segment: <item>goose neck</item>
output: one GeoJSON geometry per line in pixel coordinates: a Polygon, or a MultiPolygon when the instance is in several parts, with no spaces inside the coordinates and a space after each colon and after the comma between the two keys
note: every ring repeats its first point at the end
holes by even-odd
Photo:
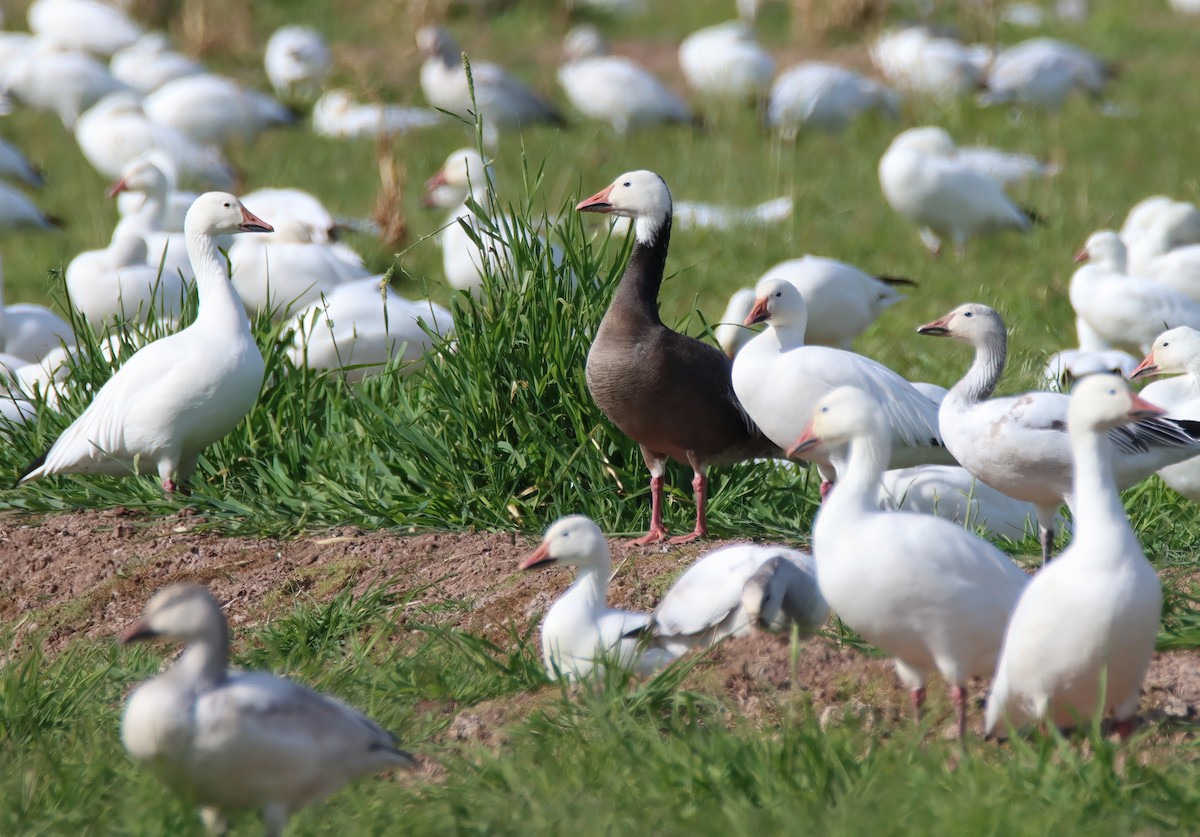
{"type": "Polygon", "coordinates": [[[1007,344],[1006,336],[1001,330],[987,335],[982,339],[974,343],[975,353],[971,366],[963,377],[952,389],[950,395],[957,399],[969,404],[978,403],[990,397],[996,389],[1004,370],[1006,362],[1007,344]]]}
{"type": "Polygon", "coordinates": [[[211,321],[233,324],[240,331],[249,332],[250,324],[243,303],[234,288],[230,279],[228,260],[219,248],[213,235],[193,231],[186,231],[186,249],[194,272],[199,300],[199,306],[196,321],[211,321]]]}
{"type": "MultiPolygon", "coordinates": [[[[1104,543],[1110,544],[1123,535],[1133,536],[1120,496],[1113,470],[1113,446],[1106,431],[1077,431],[1071,434],[1071,444],[1074,461],[1073,500],[1071,507],[1077,535],[1087,538],[1100,537],[1104,543]]],[[[1123,551],[1110,549],[1100,550],[1104,554],[1123,551]]]]}
{"type": "Polygon", "coordinates": [[[825,510],[837,517],[848,511],[855,513],[867,513],[877,511],[882,476],[890,457],[890,440],[886,428],[878,427],[870,432],[855,436],[850,443],[845,467],[825,502],[825,510]]]}
{"type": "Polygon", "coordinates": [[[229,641],[227,632],[222,625],[219,631],[212,636],[190,642],[168,672],[168,676],[176,678],[198,692],[208,691],[220,685],[226,679],[229,653],[229,641]]]}
{"type": "Polygon", "coordinates": [[[639,314],[653,324],[661,324],[658,308],[658,295],[663,280],[671,230],[671,218],[669,214],[660,227],[644,236],[642,229],[638,227],[634,248],[613,300],[613,308],[639,314]]]}
{"type": "Polygon", "coordinates": [[[607,564],[603,566],[588,566],[580,567],[568,593],[573,598],[577,599],[581,607],[589,613],[598,613],[606,607],[607,591],[610,568],[607,564]]]}

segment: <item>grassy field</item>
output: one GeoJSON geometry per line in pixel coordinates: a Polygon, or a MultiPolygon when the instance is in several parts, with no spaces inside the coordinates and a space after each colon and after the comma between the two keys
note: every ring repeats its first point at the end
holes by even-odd
{"type": "MultiPolygon", "coordinates": [[[[780,228],[674,234],[663,299],[664,318],[695,334],[717,320],[728,294],[779,261],[811,252],[920,282],[857,345],[912,379],[951,384],[969,362],[964,349],[916,338],[914,327],[967,300],[994,304],[1009,320],[1013,356],[1006,392],[1029,386],[1047,354],[1074,341],[1066,289],[1073,255],[1091,230],[1118,225],[1132,202],[1158,192],[1196,201],[1195,124],[1200,108],[1199,20],[1182,19],[1162,5],[1100,3],[1086,24],[1047,30],[1117,61],[1123,71],[1110,96],[1124,117],[1105,116],[1078,100],[1055,116],[908,100],[900,124],[867,118],[839,137],[805,136],[794,146],[764,135],[751,113],[722,114],[707,131],[655,130],[622,139],[576,119],[568,131],[537,130],[504,139],[495,156],[498,203],[515,206],[566,249],[571,269],[600,283],[568,290],[542,253],[520,252],[517,271],[478,304],[450,298],[433,234],[446,220],[419,208],[420,185],[471,133],[454,125],[398,139],[390,149],[318,138],[302,128],[268,134],[252,147],[232,149],[248,190],[267,185],[303,186],[344,216],[370,216],[380,187],[378,153],[394,157],[407,183],[399,206],[408,237],[392,247],[358,236],[351,241],[406,296],[428,295],[456,306],[457,342],[409,379],[392,370],[356,388],[288,366],[267,323],[258,323],[270,381],[249,419],[203,458],[191,498],[166,500],[153,480],[54,478],[0,493],[0,509],[35,512],[121,506],[159,517],[191,505],[222,533],[289,535],[339,526],[538,532],[561,513],[587,512],[612,534],[643,531],[649,513],[644,470],[635,448],[594,409],[582,380],[589,333],[603,312],[628,247],[568,209],[630,168],[659,170],[678,199],[748,204],[791,193],[796,215],[780,228]],[[1032,233],[972,241],[966,259],[929,260],[913,229],[886,207],[875,176],[878,157],[901,126],[943,124],[957,140],[1035,153],[1062,163],[1062,173],[1019,194],[1049,222],[1032,233]]],[[[516,637],[498,648],[453,629],[396,627],[407,589],[400,578],[395,589],[299,604],[293,614],[237,629],[237,663],[290,674],[368,710],[438,768],[416,775],[364,781],[296,819],[293,833],[616,833],[777,833],[811,827],[835,833],[1185,833],[1200,830],[1200,768],[1191,731],[1151,730],[1124,752],[1094,731],[1071,743],[1049,736],[999,747],[973,743],[968,759],[930,728],[853,719],[825,729],[799,689],[754,721],[741,718],[713,684],[676,669],[646,683],[611,682],[570,694],[545,683],[534,649],[516,637]],[[506,702],[520,707],[499,746],[456,744],[445,736],[451,710],[506,702]]],[[[50,658],[23,644],[0,669],[0,834],[195,832],[197,818],[125,759],[116,733],[126,687],[158,671],[162,649],[118,650],[110,643],[82,639],[50,658]]],[[[215,67],[263,87],[259,48],[284,21],[310,22],[329,34],[339,64],[335,79],[364,97],[419,103],[413,30],[433,3],[185,2],[169,28],[215,67]]],[[[70,223],[63,233],[9,234],[1,242],[8,300],[64,301],[57,272],[76,252],[105,244],[117,214],[69,135],[48,115],[18,111],[3,121],[2,132],[45,168],[48,184],[38,203],[70,223]]],[[[1200,645],[1193,586],[1200,515],[1155,480],[1128,492],[1127,506],[1148,555],[1170,578],[1161,647],[1193,649],[1200,645]]],[[[715,473],[709,522],[721,536],[807,539],[817,488],[789,469],[747,464],[715,473]]],[[[468,51],[509,65],[557,99],[553,71],[568,22],[557,1],[524,0],[496,19],[459,18],[450,24],[468,51]]],[[[692,28],[728,17],[732,3],[651,3],[644,18],[599,22],[618,50],[644,58],[681,90],[673,45],[692,28]]],[[[62,416],[47,411],[0,450],[0,471],[14,477],[82,409],[113,366],[94,350],[83,353],[62,416]]],[[[864,32],[803,30],[778,3],[767,8],[760,34],[782,61],[823,54],[865,68],[864,32]]],[[[958,24],[966,38],[1011,42],[1027,35],[976,14],[939,5],[939,19],[958,24]]],[[[686,472],[675,469],[668,522],[678,526],[692,514],[686,472]]],[[[1037,551],[1029,540],[1009,547],[1024,557],[1037,551]]],[[[254,818],[242,818],[236,833],[255,833],[254,818]]]]}

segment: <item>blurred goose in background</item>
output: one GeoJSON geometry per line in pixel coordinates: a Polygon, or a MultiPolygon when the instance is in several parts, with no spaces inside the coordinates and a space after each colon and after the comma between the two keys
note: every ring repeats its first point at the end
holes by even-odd
{"type": "Polygon", "coordinates": [[[1033,216],[1020,208],[1008,198],[1001,185],[969,164],[957,159],[953,142],[943,129],[931,126],[909,129],[895,137],[879,162],[879,179],[885,199],[899,214],[919,226],[921,239],[932,255],[940,255],[942,239],[950,238],[960,258],[965,252],[965,244],[972,236],[1009,229],[1028,232],[1034,222],[1033,216]]]}
{"type": "MultiPolygon", "coordinates": [[[[868,390],[882,405],[883,420],[890,432],[888,467],[901,467],[938,462],[953,463],[940,438],[937,405],[894,371],[864,356],[833,348],[804,344],[809,312],[800,291],[786,279],[769,276],[755,287],[756,301],[746,320],[747,324],[765,323],[767,328],[748,342],[733,360],[732,386],[743,409],[764,434],[784,450],[799,436],[816,403],[834,388],[851,383],[868,390]]],[[[845,449],[820,448],[820,457],[813,460],[821,474],[823,495],[847,467],[845,449]]]]}
{"type": "Polygon", "coordinates": [[[56,112],[65,127],[72,130],[83,113],[109,94],[130,89],[124,83],[114,77],[102,63],[82,52],[63,50],[47,44],[35,42],[31,47],[22,51],[9,65],[5,78],[5,94],[36,110],[56,112]]]}
{"type": "Polygon", "coordinates": [[[872,62],[888,82],[900,89],[941,99],[948,99],[977,90],[992,56],[989,48],[982,46],[968,46],[953,38],[939,35],[925,26],[909,26],[900,29],[885,31],[875,38],[869,49],[872,62]]]}
{"type": "Polygon", "coordinates": [[[1190,203],[1174,202],[1157,210],[1145,229],[1131,241],[1126,241],[1128,272],[1144,276],[1200,302],[1200,210],[1190,203]]]}
{"type": "Polygon", "coordinates": [[[1156,571],[1146,559],[1121,502],[1119,480],[1114,476],[1112,431],[1164,412],[1131,392],[1121,377],[1104,375],[1085,378],[1072,390],[1067,421],[1074,473],[1074,539],[1054,562],[1034,576],[1012,614],[987,704],[986,731],[998,733],[1004,723],[1017,730],[1040,719],[1061,726],[1085,725],[1097,713],[1114,712],[1120,737],[1128,738],[1158,633],[1162,604],[1161,585],[1156,571]]]}
{"type": "Polygon", "coordinates": [[[291,124],[295,119],[291,112],[272,97],[243,87],[232,80],[221,76],[206,73],[185,76],[165,83],[146,96],[143,102],[143,112],[154,122],[175,128],[197,143],[221,145],[236,141],[250,142],[268,127],[291,124]]]}
{"type": "Polygon", "coordinates": [[[424,58],[420,74],[421,87],[428,103],[433,107],[450,112],[470,121],[474,121],[473,112],[477,110],[489,143],[494,144],[500,131],[525,127],[541,121],[561,126],[565,121],[552,104],[535,93],[499,65],[472,59],[471,67],[475,98],[473,106],[461,55],[462,51],[448,31],[439,27],[427,26],[418,30],[416,37],[418,48],[424,58]]]}
{"type": "Polygon", "coordinates": [[[93,168],[106,177],[116,180],[131,161],[151,151],[157,151],[167,156],[173,163],[180,181],[220,187],[233,185],[233,173],[221,152],[213,147],[197,143],[178,129],[148,119],[137,96],[129,93],[116,93],[102,99],[82,115],[75,127],[75,135],[81,151],[93,168]]]}
{"type": "Polygon", "coordinates": [[[90,404],[42,456],[20,478],[21,483],[57,473],[124,475],[156,472],[168,495],[182,488],[193,473],[203,450],[227,434],[242,420],[256,402],[264,375],[264,363],[243,307],[229,281],[225,258],[218,248],[215,237],[240,232],[271,232],[271,227],[248,211],[233,195],[213,191],[200,196],[189,212],[185,226],[189,259],[195,269],[199,305],[194,322],[182,330],[149,343],[130,356],[96,393],[90,404]]]}
{"type": "Polygon", "coordinates": [[[112,75],[129,87],[143,94],[147,94],[168,82],[186,76],[197,75],[206,72],[202,64],[174,50],[166,34],[161,32],[150,32],[143,35],[134,42],[113,54],[109,67],[112,75]]]}
{"type": "Polygon", "coordinates": [[[62,49],[78,50],[101,56],[107,56],[134,43],[142,34],[141,28],[126,12],[114,5],[96,0],[34,0],[27,9],[26,16],[29,29],[41,40],[62,49]]]}
{"type": "Polygon", "coordinates": [[[160,272],[157,264],[149,265],[146,241],[136,229],[127,229],[116,233],[107,248],[79,253],[69,263],[65,272],[67,293],[71,304],[98,333],[107,323],[117,320],[144,322],[152,313],[157,320],[174,320],[180,314],[186,295],[186,283],[179,273],[160,272]]]}
{"type": "MultiPolygon", "coordinates": [[[[1140,395],[1147,401],[1166,410],[1167,418],[1200,422],[1200,331],[1185,325],[1164,332],[1156,339],[1149,353],[1127,376],[1133,381],[1160,375],[1173,376],[1149,384],[1142,389],[1140,395]]],[[[1168,486],[1186,498],[1195,502],[1200,501],[1200,457],[1159,469],[1158,474],[1168,486]]]]}
{"type": "Polygon", "coordinates": [[[1086,349],[1081,347],[1059,351],[1050,357],[1043,370],[1043,379],[1046,389],[1056,392],[1068,393],[1076,381],[1086,375],[1102,373],[1129,375],[1137,365],[1137,359],[1127,352],[1116,349],[1086,349]]]}
{"type": "Polygon", "coordinates": [[[0,264],[0,348],[7,355],[16,357],[26,362],[38,362],[53,350],[63,345],[73,345],[75,341],[74,333],[70,324],[45,306],[25,303],[5,305],[3,297],[4,276],[2,264],[0,264]]]}
{"type": "Polygon", "coordinates": [[[341,138],[380,137],[406,133],[410,131],[445,123],[447,117],[432,108],[374,104],[357,104],[345,90],[331,90],[321,96],[314,105],[312,111],[312,128],[318,135],[341,138]]]}
{"type": "Polygon", "coordinates": [[[341,284],[297,314],[290,325],[295,334],[287,353],[295,367],[305,366],[315,370],[343,370],[347,381],[355,382],[381,370],[390,360],[398,357],[403,361],[402,374],[410,374],[420,368],[419,362],[432,347],[436,336],[448,336],[452,329],[452,317],[447,309],[428,300],[410,301],[401,297],[387,285],[385,278],[376,276],[341,284]]]}
{"type": "Polygon", "coordinates": [[[837,134],[866,111],[878,110],[891,119],[899,117],[899,97],[884,85],[857,73],[834,65],[816,62],[805,62],[782,71],[771,87],[768,105],[767,122],[786,140],[794,140],[802,129],[815,129],[837,134]]]}
{"type": "Polygon", "coordinates": [[[695,560],[664,594],[647,625],[637,630],[635,635],[645,639],[650,647],[664,650],[676,658],[697,647],[708,647],[724,639],[745,635],[757,629],[777,632],[796,627],[801,634],[814,633],[828,618],[829,608],[818,587],[815,562],[811,554],[781,546],[748,544],[729,545],[709,552],[695,560]]]}
{"type": "Polygon", "coordinates": [[[956,146],[953,158],[968,168],[993,180],[1006,189],[1034,178],[1047,178],[1057,175],[1061,169],[1059,165],[1042,161],[1032,155],[1010,152],[985,146],[956,146]]]}
{"type": "Polygon", "coordinates": [[[395,738],[369,718],[341,701],[265,672],[229,670],[229,630],[219,605],[205,587],[184,583],[165,587],[151,598],[141,616],[120,636],[122,644],[158,638],[186,644],[182,653],[167,671],[137,686],[127,700],[121,726],[121,739],[131,758],[153,772],[170,790],[200,807],[202,820],[211,833],[225,833],[228,813],[247,808],[260,808],[267,835],[282,837],[289,818],[300,809],[331,794],[351,779],[393,767],[413,767],[413,756],[396,748],[395,738]]]}
{"type": "MultiPolygon", "coordinates": [[[[941,432],[947,446],[959,463],[979,479],[1011,497],[1036,505],[1043,560],[1047,563],[1052,555],[1056,512],[1064,503],[1074,511],[1071,477],[1071,447],[1067,432],[1068,395],[1039,391],[1002,397],[992,397],[1004,370],[1007,353],[1007,336],[1003,319],[992,307],[970,302],[917,329],[919,334],[949,338],[972,345],[976,353],[969,369],[942,402],[939,414],[941,432]]],[[[1127,488],[1163,467],[1200,454],[1200,426],[1184,426],[1172,421],[1154,418],[1110,431],[1115,449],[1114,460],[1119,487],[1127,488]]]]}
{"type": "Polygon", "coordinates": [[[168,224],[173,192],[171,186],[173,179],[165,171],[174,167],[170,160],[158,152],[151,152],[132,161],[123,172],[121,178],[107,190],[110,197],[130,193],[140,196],[142,201],[137,209],[122,217],[114,231],[113,241],[130,234],[140,236],[146,245],[148,263],[157,269],[161,263],[163,274],[170,276],[182,275],[183,280],[190,280],[194,274],[186,253],[186,240],[182,233],[169,230],[168,224]]]}
{"type": "MultiPolygon", "coordinates": [[[[804,334],[804,343],[849,349],[855,338],[864,331],[887,309],[904,298],[896,289],[900,286],[912,286],[917,284],[907,279],[871,275],[847,263],[824,257],[806,255],[800,258],[782,262],[765,271],[756,284],[772,277],[785,279],[800,291],[808,312],[808,324],[804,334]]],[[[731,358],[755,333],[743,325],[752,308],[756,293],[745,288],[735,293],[741,304],[735,307],[732,297],[716,333],[718,343],[731,358]]]]}
{"type": "Polygon", "coordinates": [[[60,220],[45,213],[22,192],[6,183],[0,182],[0,231],[16,229],[54,229],[61,226],[60,220]]]}
{"type": "Polygon", "coordinates": [[[678,58],[686,83],[700,99],[736,102],[755,102],[766,100],[775,71],[775,60],[757,41],[752,28],[739,19],[699,29],[685,37],[679,47],[678,58]]]}
{"type": "Polygon", "coordinates": [[[25,185],[34,188],[43,188],[44,182],[41,173],[31,164],[22,151],[12,144],[0,138],[0,177],[18,180],[25,185]]]}
{"type": "Polygon", "coordinates": [[[607,54],[607,47],[598,30],[589,24],[570,29],[564,41],[564,61],[558,69],[558,80],[572,105],[587,118],[609,124],[618,135],[623,137],[631,129],[663,123],[690,123],[692,116],[686,104],[653,75],[632,59],[607,54]]]}
{"type": "Polygon", "coordinates": [[[1144,234],[1157,217],[1159,213],[1179,202],[1168,196],[1164,195],[1153,195],[1139,201],[1130,210],[1120,230],[1119,234],[1128,247],[1133,247],[1138,238],[1144,234]]]}
{"type": "Polygon", "coordinates": [[[1078,91],[1098,101],[1115,72],[1111,64],[1080,48],[1051,38],[1037,38],[1022,42],[999,52],[991,64],[985,80],[986,90],[979,97],[983,104],[1011,104],[1058,111],[1070,95],[1078,91]]]}
{"type": "MultiPolygon", "coordinates": [[[[327,244],[336,241],[336,223],[331,213],[316,196],[304,190],[292,187],[276,188],[269,187],[255,190],[242,196],[242,200],[253,205],[275,222],[290,219],[300,222],[306,226],[311,240],[327,244]]],[[[352,259],[362,261],[355,254],[352,259]]],[[[269,239],[259,238],[260,241],[269,239]]]]}
{"type": "Polygon", "coordinates": [[[519,567],[523,570],[554,564],[576,567],[575,581],[545,613],[540,628],[543,659],[548,674],[553,678],[580,680],[603,673],[603,662],[615,662],[640,674],[649,674],[671,662],[676,655],[665,649],[643,646],[635,632],[649,626],[651,614],[608,608],[607,593],[611,571],[611,551],[596,522],[583,515],[571,515],[558,520],[547,529],[541,544],[519,567]]]}
{"type": "Polygon", "coordinates": [[[967,684],[971,677],[988,675],[994,670],[1009,617],[1029,578],[999,549],[956,524],[934,517],[878,509],[880,478],[889,459],[891,435],[883,410],[886,405],[860,389],[845,385],[825,394],[816,405],[789,453],[829,458],[828,448],[849,446],[846,472],[822,505],[814,521],[812,541],[822,593],[840,619],[867,640],[895,658],[896,672],[910,691],[915,716],[919,717],[927,679],[936,670],[946,681],[955,710],[960,741],[966,738],[967,684]]]}
{"type": "Polygon", "coordinates": [[[314,28],[298,25],[286,25],[276,30],[268,40],[264,54],[264,69],[277,96],[286,101],[308,102],[316,99],[332,67],[332,57],[323,35],[314,28]]]}
{"type": "Polygon", "coordinates": [[[1101,231],[1091,235],[1074,261],[1088,261],[1070,279],[1070,301],[1076,313],[1097,335],[1111,346],[1144,354],[1164,328],[1185,325],[1200,328],[1200,302],[1151,279],[1126,274],[1126,250],[1118,235],[1111,231],[1101,231]]]}

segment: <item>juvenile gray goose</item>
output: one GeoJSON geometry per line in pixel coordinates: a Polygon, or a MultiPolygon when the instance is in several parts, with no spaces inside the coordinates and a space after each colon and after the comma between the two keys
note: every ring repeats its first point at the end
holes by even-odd
{"type": "Polygon", "coordinates": [[[614,214],[634,220],[635,246],[613,299],[599,327],[589,353],[586,370],[588,389],[599,407],[621,431],[638,443],[651,476],[651,525],[647,534],[633,543],[646,544],[663,540],[668,534],[661,518],[665,462],[668,457],[690,465],[695,475],[692,483],[697,506],[695,528],[691,533],[671,539],[675,544],[706,536],[706,466],[730,464],[747,459],[783,455],[779,448],[766,438],[741,407],[732,389],[730,360],[717,348],[669,329],[659,317],[657,298],[664,272],[672,223],[672,199],[664,180],[654,172],[642,170],[622,174],[611,185],[577,205],[576,210],[614,214]]]}

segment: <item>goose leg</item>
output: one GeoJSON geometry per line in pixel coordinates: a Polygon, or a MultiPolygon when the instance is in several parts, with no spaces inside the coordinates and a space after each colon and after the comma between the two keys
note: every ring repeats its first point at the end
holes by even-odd
{"type": "Polygon", "coordinates": [[[922,686],[914,688],[910,690],[910,700],[913,712],[914,722],[919,723],[921,719],[923,704],[926,698],[926,688],[922,686]]]}
{"type": "Polygon", "coordinates": [[[1128,718],[1126,719],[1119,719],[1114,722],[1113,729],[1117,734],[1120,741],[1125,742],[1132,735],[1134,728],[1134,718],[1128,718]]]}
{"type": "Polygon", "coordinates": [[[692,484],[696,508],[696,521],[694,530],[688,534],[675,537],[670,539],[670,543],[675,544],[686,543],[708,535],[706,520],[707,483],[704,466],[696,467],[692,484]]]}
{"type": "Polygon", "coordinates": [[[1043,561],[1043,565],[1049,562],[1053,556],[1053,551],[1055,536],[1055,516],[1057,512],[1057,507],[1038,507],[1036,511],[1039,528],[1039,541],[1041,546],[1043,561]]]}
{"type": "Polygon", "coordinates": [[[664,489],[664,476],[665,464],[664,457],[649,450],[643,446],[641,450],[644,459],[651,474],[650,486],[651,492],[651,522],[649,530],[645,535],[632,541],[631,545],[646,545],[662,541],[667,537],[668,531],[663,523],[662,508],[664,489]]]}
{"type": "Polygon", "coordinates": [[[950,696],[955,709],[959,738],[960,742],[965,742],[966,738],[966,714],[967,692],[966,687],[959,685],[955,685],[950,688],[950,696]]]}

